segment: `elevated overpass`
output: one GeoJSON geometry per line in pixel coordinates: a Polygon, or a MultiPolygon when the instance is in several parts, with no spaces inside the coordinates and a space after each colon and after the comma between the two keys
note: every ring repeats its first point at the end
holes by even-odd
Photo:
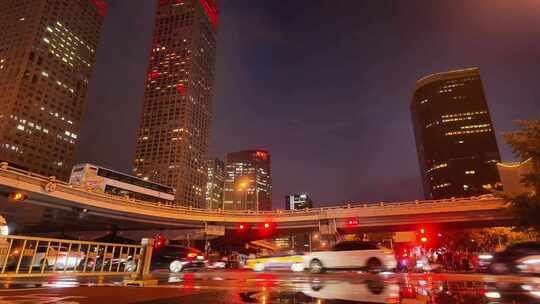
{"type": "Polygon", "coordinates": [[[43,176],[9,167],[4,164],[0,169],[0,214],[6,218],[11,231],[18,234],[72,231],[134,230],[215,229],[225,231],[237,230],[241,223],[253,231],[261,231],[267,222],[274,231],[315,230],[330,234],[340,231],[396,231],[413,229],[419,225],[433,225],[463,227],[476,227],[512,225],[513,219],[505,212],[506,204],[502,199],[491,196],[474,197],[461,199],[364,204],[350,204],[343,206],[317,208],[300,211],[286,211],[282,210],[257,212],[249,211],[229,211],[196,209],[145,202],[94,192],[43,176]],[[7,198],[12,193],[22,193],[27,198],[22,201],[14,201],[7,198]]]}

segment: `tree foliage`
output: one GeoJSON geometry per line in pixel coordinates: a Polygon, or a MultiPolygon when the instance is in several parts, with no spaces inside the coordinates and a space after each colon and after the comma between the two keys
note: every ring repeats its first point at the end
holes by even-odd
{"type": "Polygon", "coordinates": [[[532,172],[523,176],[520,182],[533,191],[527,193],[513,195],[505,192],[502,196],[511,202],[510,212],[519,220],[518,227],[523,230],[532,229],[540,232],[540,120],[532,121],[526,121],[522,120],[515,122],[522,128],[517,131],[506,133],[504,137],[506,141],[512,148],[515,155],[522,161],[531,159],[532,163],[532,172]]]}

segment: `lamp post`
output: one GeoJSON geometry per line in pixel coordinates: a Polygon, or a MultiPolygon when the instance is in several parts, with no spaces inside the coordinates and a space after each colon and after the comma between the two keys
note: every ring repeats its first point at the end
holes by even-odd
{"type": "Polygon", "coordinates": [[[244,210],[247,210],[247,183],[245,182],[243,182],[238,185],[240,186],[239,191],[244,191],[244,210]]]}

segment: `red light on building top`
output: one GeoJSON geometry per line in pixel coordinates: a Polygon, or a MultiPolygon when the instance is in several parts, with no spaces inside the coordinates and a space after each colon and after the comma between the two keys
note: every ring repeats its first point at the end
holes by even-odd
{"type": "Polygon", "coordinates": [[[90,0],[95,7],[97,8],[100,15],[100,16],[105,17],[106,13],[106,4],[104,0],[90,0]]]}
{"type": "Polygon", "coordinates": [[[256,152],[256,157],[266,160],[268,156],[269,155],[265,152],[259,151],[256,152]]]}
{"type": "Polygon", "coordinates": [[[201,5],[204,10],[206,15],[208,18],[214,29],[214,31],[217,27],[218,23],[218,14],[217,7],[215,1],[207,0],[199,0],[201,5]]]}

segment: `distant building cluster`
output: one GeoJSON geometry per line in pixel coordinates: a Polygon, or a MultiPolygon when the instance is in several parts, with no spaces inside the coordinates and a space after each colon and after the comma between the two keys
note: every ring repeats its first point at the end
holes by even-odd
{"type": "Polygon", "coordinates": [[[223,194],[225,174],[225,164],[220,160],[215,158],[207,160],[207,172],[206,199],[206,209],[223,209],[223,194]]]}
{"type": "Polygon", "coordinates": [[[297,210],[308,209],[313,208],[313,202],[309,195],[305,193],[300,194],[288,195],[285,198],[285,210],[297,210]]]}

